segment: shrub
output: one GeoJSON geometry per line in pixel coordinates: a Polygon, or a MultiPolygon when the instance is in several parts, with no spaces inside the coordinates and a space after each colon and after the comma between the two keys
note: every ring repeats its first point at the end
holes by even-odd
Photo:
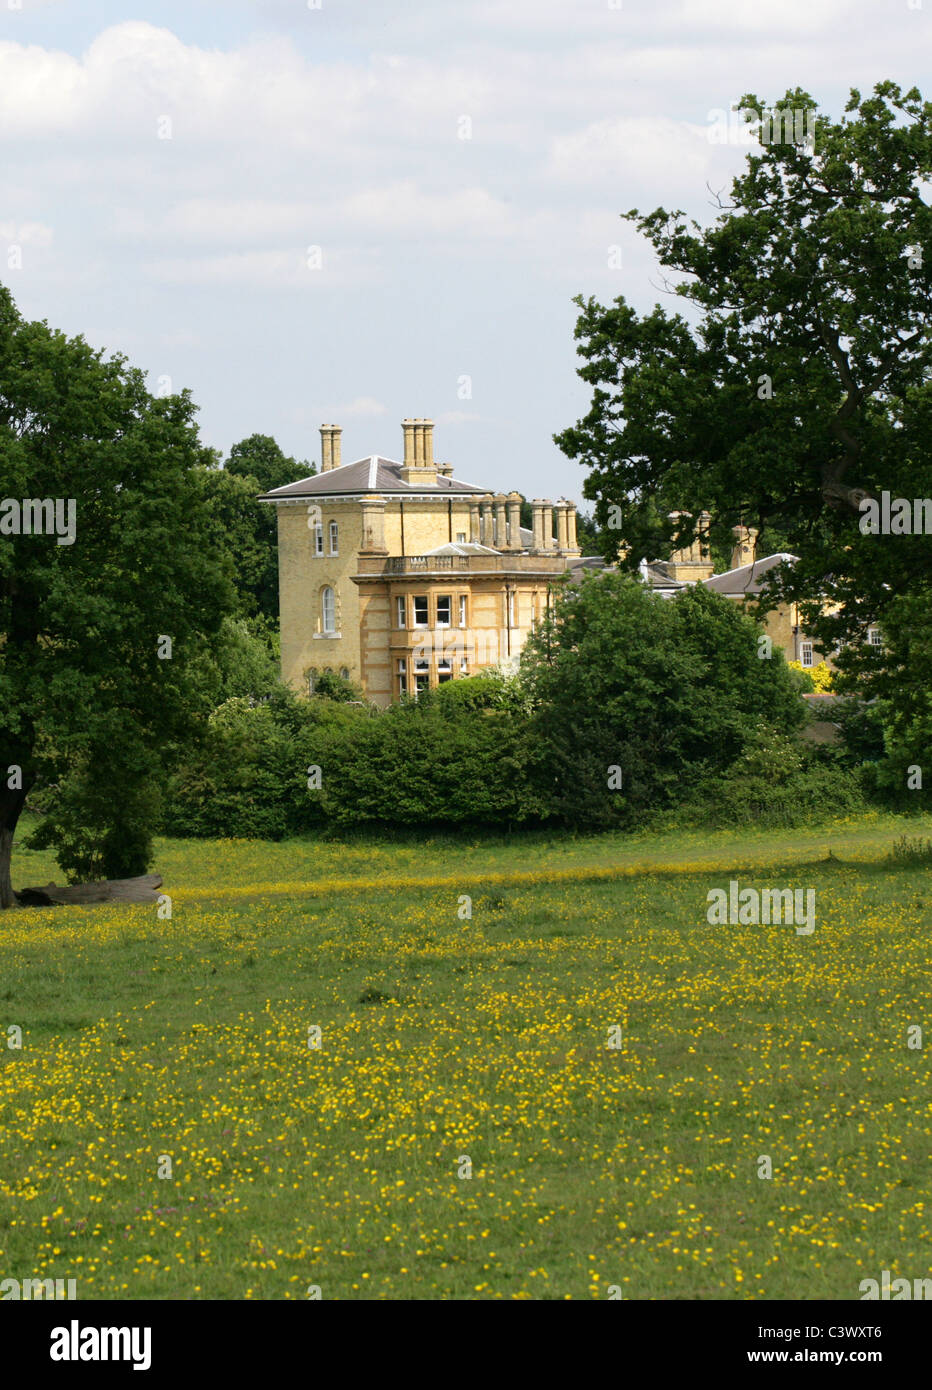
{"type": "Polygon", "coordinates": [[[529,640],[522,661],[523,678],[534,710],[534,773],[540,777],[540,797],[564,820],[575,825],[634,825],[647,813],[679,801],[689,783],[727,769],[741,754],[762,722],[783,735],[797,729],[805,718],[804,708],[781,652],[764,661],[758,657],[758,625],[739,607],[697,585],[669,600],[661,598],[630,577],[612,572],[587,576],[560,597],[551,616],[529,640]]]}
{"type": "Polygon", "coordinates": [[[830,693],[833,689],[833,673],[824,660],[812,667],[805,668],[797,661],[788,662],[789,668],[800,673],[808,679],[808,693],[830,693]]]}

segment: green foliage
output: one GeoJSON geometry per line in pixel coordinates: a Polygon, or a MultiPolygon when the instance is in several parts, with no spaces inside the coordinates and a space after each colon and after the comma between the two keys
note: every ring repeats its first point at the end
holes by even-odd
{"type": "Polygon", "coordinates": [[[488,669],[469,677],[448,681],[431,691],[419,696],[418,703],[421,707],[431,706],[451,716],[461,711],[482,710],[508,710],[519,712],[526,706],[526,700],[523,688],[516,678],[507,676],[496,670],[488,669]]]}
{"type": "Polygon", "coordinates": [[[791,827],[822,822],[840,816],[853,815],[866,810],[866,800],[856,773],[832,756],[831,751],[810,747],[773,729],[762,727],[752,734],[742,755],[726,770],[701,780],[670,818],[674,824],[703,824],[716,828],[756,824],[763,827],[791,827]]]}
{"type": "Polygon", "coordinates": [[[307,674],[312,684],[312,692],[315,697],[346,703],[363,701],[362,688],[340,674],[328,669],[320,671],[312,667],[307,674]]]}
{"type": "MultiPolygon", "coordinates": [[[[923,191],[932,175],[932,103],[883,81],[866,100],[853,90],[841,120],[817,115],[815,149],[780,139],[753,149],[713,225],[702,228],[676,212],[626,213],[650,243],[678,294],[698,312],[688,319],[658,306],[639,316],[621,296],[609,308],[580,297],[576,330],[581,376],[593,389],[586,417],[555,437],[562,450],[590,470],[583,492],[596,503],[596,520],[605,526],[610,505],[622,506],[630,566],[692,539],[695,519],[704,507],[713,512],[718,559],[729,527],[740,521],[763,528],[766,549],[790,551],[799,562],[774,576],[771,598],[800,601],[804,626],[827,652],[849,642],[836,664],[870,693],[882,694],[889,674],[890,702],[902,711],[923,688],[925,661],[908,664],[864,649],[867,624],[892,625],[896,610],[911,607],[912,646],[929,650],[932,638],[925,535],[863,535],[858,507],[863,496],[932,497],[932,261],[910,255],[932,235],[932,209],[923,191]],[[673,509],[693,517],[670,522],[673,509]]],[[[814,110],[810,94],[794,89],[776,104],[778,110],[814,110]]],[[[766,104],[749,94],[738,105],[760,111],[766,104]]],[[[618,535],[605,530],[608,555],[618,535]]]]}
{"type": "Polygon", "coordinates": [[[277,621],[279,610],[277,543],[277,524],[274,506],[258,501],[260,494],[314,474],[317,469],[312,465],[286,456],[270,436],[254,435],[233,446],[223,469],[216,455],[199,475],[204,508],[215,543],[228,551],[231,577],[235,588],[239,614],[251,618],[260,616],[277,621]]]}
{"type": "Polygon", "coordinates": [[[331,698],[300,699],[281,685],[261,705],[242,699],[227,700],[211,717],[208,735],[172,779],[166,804],[164,827],[170,834],[261,836],[274,839],[318,827],[520,824],[546,814],[546,808],[528,784],[530,726],[506,702],[501,678],[478,678],[470,700],[449,698],[444,687],[427,700],[407,701],[381,713],[331,698]],[[321,768],[321,788],[307,786],[311,768],[321,768]]]}
{"type": "Polygon", "coordinates": [[[192,684],[197,690],[199,700],[206,715],[226,700],[239,696],[258,700],[266,698],[279,686],[279,646],[278,635],[269,622],[263,618],[249,619],[227,616],[223,621],[213,647],[200,653],[192,672],[192,684]]]}
{"type": "Polygon", "coordinates": [[[171,750],[190,736],[203,707],[197,683],[232,599],[228,563],[206,523],[196,478],[210,458],[199,442],[189,394],[152,398],[141,374],[118,355],[107,359],[82,340],[21,319],[6,289],[0,289],[0,491],[10,498],[75,499],[75,543],[59,545],[53,535],[0,535],[0,743],[6,763],[22,767],[23,787],[13,791],[0,782],[0,907],[10,902],[8,842],[27,793],[44,789],[45,835],[60,834],[64,859],[74,873],[90,863],[120,877],[145,865],[159,782],[171,750]],[[172,639],[171,659],[159,659],[163,637],[172,639]]]}
{"type": "MultiPolygon", "coordinates": [[[[298,460],[285,455],[272,437],[259,434],[254,434],[232,446],[224,468],[228,474],[255,479],[262,492],[267,492],[316,474],[316,466],[305,460],[298,460]]],[[[265,514],[274,516],[274,511],[267,510],[265,514]]]]}
{"type": "Polygon", "coordinates": [[[608,572],[582,578],[577,588],[567,589],[550,617],[528,643],[522,660],[523,676],[534,709],[534,773],[552,810],[573,824],[634,825],[644,813],[670,804],[682,794],[685,780],[728,768],[738,757],[762,720],[784,734],[799,728],[805,713],[780,653],[765,661],[758,659],[757,625],[737,606],[701,587],[690,588],[671,600],[662,599],[628,576],[608,572]]]}
{"type": "Polygon", "coordinates": [[[528,722],[503,709],[477,707],[452,709],[447,701],[405,701],[360,726],[345,729],[342,743],[329,745],[325,764],[323,804],[327,815],[338,827],[363,824],[452,826],[513,825],[546,814],[546,806],[529,787],[526,773],[530,758],[528,722]]]}
{"type": "Polygon", "coordinates": [[[331,701],[301,701],[286,687],[279,685],[261,702],[241,696],[228,699],[212,713],[206,735],[198,747],[191,749],[169,783],[163,828],[173,835],[258,837],[276,840],[299,831],[321,826],[325,822],[321,792],[308,790],[308,766],[322,764],[336,732],[345,721],[364,723],[366,712],[347,708],[331,701]]]}
{"type": "Polygon", "coordinates": [[[68,769],[59,785],[46,792],[44,819],[25,842],[30,849],[52,848],[70,883],[142,875],[150,866],[152,834],[159,821],[161,810],[161,777],[129,721],[112,712],[110,725],[113,735],[112,745],[75,761],[68,769]]]}
{"type": "Polygon", "coordinates": [[[904,835],[898,838],[892,848],[888,857],[891,863],[908,865],[919,864],[932,864],[932,839],[924,839],[920,837],[909,837],[904,835]]]}
{"type": "MultiPolygon", "coordinates": [[[[739,607],[700,587],[665,601],[624,575],[587,576],[560,598],[552,616],[530,643],[518,678],[491,671],[451,682],[381,712],[347,702],[343,685],[305,700],[279,684],[261,701],[229,698],[211,717],[208,736],[171,781],[165,826],[173,834],[283,837],[318,827],[510,827],[558,820],[588,829],[605,823],[630,827],[732,769],[751,817],[757,790],[804,773],[804,753],[792,737],[806,715],[792,675],[778,654],[765,662],[758,657],[757,626],[739,607]],[[621,791],[608,786],[613,766],[622,769],[621,791]],[[321,786],[307,785],[316,767],[321,786]]],[[[816,779],[803,790],[813,806],[818,800],[816,779]]]]}

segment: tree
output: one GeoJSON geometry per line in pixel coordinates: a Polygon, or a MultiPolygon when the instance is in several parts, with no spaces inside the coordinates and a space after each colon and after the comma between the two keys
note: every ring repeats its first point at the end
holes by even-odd
{"type": "Polygon", "coordinates": [[[315,465],[286,456],[271,436],[255,434],[233,445],[223,470],[213,467],[204,481],[205,496],[220,528],[226,528],[237,558],[235,582],[240,613],[248,617],[262,616],[276,624],[279,612],[276,508],[257,500],[259,495],[317,473],[315,465]]]}
{"type": "Polygon", "coordinates": [[[117,355],[107,359],[83,340],[20,317],[7,290],[0,286],[0,495],[0,653],[0,907],[12,907],[11,858],[15,829],[29,792],[40,798],[45,842],[54,837],[62,864],[74,874],[88,867],[111,876],[130,876],[146,868],[168,750],[184,739],[205,709],[198,676],[231,601],[231,561],[210,540],[195,479],[206,458],[194,424],[195,408],[187,392],[157,400],[146,391],[143,374],[117,355]],[[26,532],[12,505],[19,499],[57,500],[75,525],[64,534],[26,532]]]}
{"type": "Polygon", "coordinates": [[[238,476],[255,478],[263,493],[316,474],[316,466],[305,460],[298,461],[284,454],[272,436],[254,434],[232,446],[225,467],[227,472],[238,476]]]}
{"type": "Polygon", "coordinates": [[[616,547],[618,539],[617,534],[606,543],[601,534],[597,523],[591,514],[582,512],[577,509],[576,515],[577,521],[577,541],[583,555],[592,556],[604,554],[607,547],[610,552],[616,547]]]}
{"type": "MultiPolygon", "coordinates": [[[[871,681],[880,668],[863,640],[868,626],[880,622],[896,596],[914,592],[929,561],[927,536],[864,534],[861,502],[882,496],[932,497],[932,391],[930,387],[932,282],[924,253],[932,227],[924,186],[932,174],[932,104],[886,81],[866,100],[853,90],[841,120],[815,117],[815,142],[771,141],[752,153],[712,226],[687,225],[681,212],[625,213],[651,243],[665,269],[680,278],[670,290],[693,305],[695,324],[658,306],[641,317],[620,296],[609,309],[580,297],[576,331],[582,378],[593,386],[591,409],[580,422],[555,437],[561,450],[591,470],[584,488],[606,530],[606,554],[625,536],[629,566],[657,550],[657,516],[671,545],[690,542],[700,510],[711,510],[721,537],[738,521],[758,527],[765,553],[786,548],[799,561],[776,572],[769,603],[794,599],[825,653],[848,643],[838,662],[850,678],[871,681]],[[669,511],[692,514],[671,524],[669,511]]],[[[816,109],[809,94],[795,89],[776,104],[787,136],[787,113],[816,109]]],[[[749,113],[762,108],[751,94],[739,103],[749,113]]],[[[758,119],[759,135],[773,132],[758,119]]]]}
{"type": "Polygon", "coordinates": [[[681,799],[691,785],[732,765],[761,726],[789,734],[804,720],[804,708],[780,651],[761,660],[757,625],[740,607],[699,585],[665,600],[625,573],[609,571],[585,575],[560,595],[553,609],[528,641],[522,654],[522,678],[535,711],[536,737],[531,741],[545,797],[554,811],[573,824],[635,824],[644,813],[681,799]]]}
{"type": "Polygon", "coordinates": [[[198,491],[200,508],[213,545],[230,556],[236,611],[239,616],[252,620],[261,618],[276,624],[278,612],[278,585],[277,562],[274,547],[274,508],[256,501],[261,487],[255,478],[227,472],[212,456],[196,472],[192,480],[198,491]]]}

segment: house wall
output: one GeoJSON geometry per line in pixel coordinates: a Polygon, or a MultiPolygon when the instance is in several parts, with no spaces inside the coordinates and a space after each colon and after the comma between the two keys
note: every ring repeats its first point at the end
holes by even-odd
{"type": "Polygon", "coordinates": [[[362,512],[357,502],[320,503],[324,537],[324,555],[314,553],[314,531],[309,527],[307,506],[278,506],[278,542],[282,679],[302,692],[307,690],[306,673],[309,668],[348,670],[352,680],[359,681],[361,664],[359,592],[349,576],[356,572],[362,539],[362,512]],[[335,591],[337,637],[321,635],[321,590],[329,584],[335,591]],[[336,520],[339,530],[339,554],[335,558],[329,554],[329,521],[336,520]]]}
{"type": "Polygon", "coordinates": [[[507,579],[500,574],[468,576],[454,572],[448,577],[409,575],[360,581],[363,640],[362,681],[367,697],[383,707],[399,696],[398,661],[405,660],[407,693],[414,693],[415,660],[427,661],[430,688],[439,684],[438,662],[445,656],[451,661],[453,677],[516,662],[534,623],[546,612],[548,588],[540,579],[507,579]],[[436,627],[436,600],[439,595],[451,596],[451,626],[436,627]],[[413,596],[428,597],[428,627],[413,627],[413,596]],[[397,598],[404,597],[406,626],[398,627],[397,598]],[[459,624],[459,596],[466,595],[466,625],[459,624]],[[514,590],[514,622],[509,619],[507,591],[514,590]],[[460,667],[465,658],[465,673],[460,667]]]}
{"type": "MultiPolygon", "coordinates": [[[[802,642],[815,640],[800,625],[800,619],[797,605],[779,605],[761,618],[764,631],[771,639],[774,647],[782,650],[787,661],[800,661],[802,642]],[[799,630],[794,633],[794,627],[799,630]]],[[[813,663],[817,665],[820,660],[825,660],[830,669],[835,669],[830,656],[823,657],[814,649],[813,663]]],[[[742,594],[728,596],[732,601],[744,603],[752,601],[742,594]]]]}
{"type": "MultiPolygon", "coordinates": [[[[398,657],[409,657],[408,677],[413,673],[412,655],[415,645],[424,646],[424,630],[395,628],[395,596],[406,594],[410,624],[412,594],[429,594],[432,616],[437,593],[452,594],[453,623],[458,623],[459,594],[468,594],[467,630],[431,630],[431,686],[437,683],[436,660],[446,640],[455,641],[467,659],[469,672],[517,659],[534,622],[547,608],[547,585],[538,577],[511,580],[500,573],[474,575],[451,573],[449,578],[408,575],[355,582],[363,539],[363,512],[358,500],[319,502],[324,540],[324,555],[316,555],[307,504],[277,507],[281,623],[281,665],[283,681],[305,692],[309,669],[346,670],[376,705],[387,705],[397,694],[395,674],[398,657]],[[321,591],[328,585],[335,590],[337,636],[322,634],[321,591]],[[339,530],[339,555],[329,554],[329,523],[336,520],[339,530]],[[516,591],[514,624],[509,624],[505,608],[506,587],[516,591]]],[[[403,503],[389,499],[383,511],[385,547],[389,555],[421,555],[449,542],[450,534],[470,533],[469,502],[441,500],[403,503]]]]}

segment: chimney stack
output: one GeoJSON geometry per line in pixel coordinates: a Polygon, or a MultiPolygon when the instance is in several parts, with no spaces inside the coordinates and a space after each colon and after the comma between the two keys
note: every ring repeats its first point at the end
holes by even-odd
{"type": "Polygon", "coordinates": [[[322,425],[320,429],[321,439],[321,473],[326,472],[341,466],[341,428],[334,425],[322,425]]]}
{"type": "Polygon", "coordinates": [[[436,486],[438,468],[434,460],[432,434],[434,422],[425,418],[406,418],[402,423],[404,434],[404,459],[401,476],[403,481],[411,486],[420,485],[426,487],[436,486]]]}
{"type": "Polygon", "coordinates": [[[415,451],[414,436],[415,424],[413,420],[406,418],[402,423],[404,435],[404,450],[403,465],[406,470],[415,467],[415,451]]]}
{"type": "Polygon", "coordinates": [[[749,528],[741,523],[731,529],[735,539],[730,568],[734,569],[754,563],[756,557],[756,544],[759,532],[754,528],[749,528]]]}

